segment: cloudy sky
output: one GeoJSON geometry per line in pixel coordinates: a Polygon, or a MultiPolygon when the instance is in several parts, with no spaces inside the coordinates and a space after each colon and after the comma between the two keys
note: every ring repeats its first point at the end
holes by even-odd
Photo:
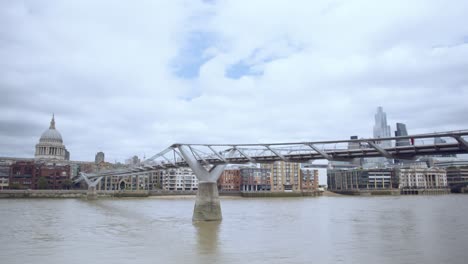
{"type": "Polygon", "coordinates": [[[372,137],[373,116],[378,106],[383,106],[393,131],[397,122],[406,123],[410,133],[468,129],[468,1],[399,0],[385,1],[344,0],[340,1],[252,1],[227,0],[219,1],[126,1],[0,0],[0,156],[33,157],[34,147],[43,131],[48,128],[52,112],[56,117],[56,125],[73,160],[93,160],[96,151],[105,151],[107,161],[121,161],[133,155],[149,157],[175,142],[220,143],[245,143],[340,139],[354,135],[372,137]]]}

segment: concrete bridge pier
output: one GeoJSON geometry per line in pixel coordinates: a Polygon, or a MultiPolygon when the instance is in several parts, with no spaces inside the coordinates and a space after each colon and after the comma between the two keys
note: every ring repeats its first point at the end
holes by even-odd
{"type": "Polygon", "coordinates": [[[209,171],[196,160],[187,146],[182,145],[178,147],[182,156],[190,167],[199,180],[198,189],[192,219],[194,221],[218,221],[222,220],[222,215],[220,201],[217,186],[217,180],[224,170],[226,165],[219,165],[212,167],[209,171]]]}
{"type": "Polygon", "coordinates": [[[102,177],[100,177],[96,179],[93,181],[86,176],[86,174],[82,173],[80,173],[82,178],[84,179],[88,186],[87,196],[86,196],[88,200],[93,200],[97,199],[97,186],[102,179],[102,177]]]}
{"type": "Polygon", "coordinates": [[[86,196],[87,200],[96,200],[97,198],[97,193],[96,186],[88,186],[88,190],[86,196]]]}
{"type": "Polygon", "coordinates": [[[192,221],[217,221],[222,220],[222,214],[219,196],[216,182],[199,182],[198,189],[193,214],[192,221]]]}

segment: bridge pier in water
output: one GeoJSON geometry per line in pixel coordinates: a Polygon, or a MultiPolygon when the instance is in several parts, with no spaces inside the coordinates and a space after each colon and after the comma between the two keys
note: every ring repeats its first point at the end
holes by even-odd
{"type": "Polygon", "coordinates": [[[222,214],[218,190],[217,187],[217,181],[227,165],[221,165],[213,166],[210,171],[209,171],[199,163],[197,159],[192,155],[190,149],[186,146],[180,145],[179,148],[181,154],[196,176],[199,181],[197,194],[192,219],[194,221],[218,221],[222,220],[222,214]]]}
{"type": "Polygon", "coordinates": [[[222,215],[220,202],[219,195],[216,182],[199,182],[197,194],[194,208],[192,220],[195,221],[217,221],[222,220],[222,215]]]}
{"type": "Polygon", "coordinates": [[[96,186],[88,186],[88,190],[86,194],[86,199],[89,200],[93,200],[97,199],[97,191],[96,186]]]}

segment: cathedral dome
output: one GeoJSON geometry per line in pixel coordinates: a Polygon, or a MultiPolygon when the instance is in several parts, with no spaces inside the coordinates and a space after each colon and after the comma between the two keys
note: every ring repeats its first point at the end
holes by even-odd
{"type": "Polygon", "coordinates": [[[39,142],[36,146],[35,158],[42,160],[69,160],[69,153],[64,146],[61,134],[56,130],[55,125],[55,120],[53,115],[50,125],[49,129],[42,133],[39,142]]]}
{"type": "Polygon", "coordinates": [[[55,129],[55,123],[54,116],[51,121],[49,129],[44,132],[43,133],[40,138],[39,142],[42,143],[63,143],[62,137],[60,133],[55,129]]]}
{"type": "Polygon", "coordinates": [[[62,137],[60,133],[55,129],[48,129],[42,134],[40,139],[39,142],[44,143],[54,143],[52,142],[59,143],[63,143],[62,137]]]}

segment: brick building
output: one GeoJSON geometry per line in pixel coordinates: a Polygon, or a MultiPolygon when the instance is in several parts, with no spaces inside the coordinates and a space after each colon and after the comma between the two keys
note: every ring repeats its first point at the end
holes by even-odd
{"type": "Polygon", "coordinates": [[[37,169],[35,163],[32,161],[17,161],[10,166],[9,181],[9,189],[34,189],[34,185],[36,174],[37,174],[36,169],[37,169]]]}
{"type": "Polygon", "coordinates": [[[270,169],[260,168],[240,168],[241,181],[240,190],[245,192],[256,191],[271,191],[271,182],[270,169]]]}
{"type": "Polygon", "coordinates": [[[236,192],[240,191],[241,181],[241,179],[240,170],[236,169],[232,169],[228,170],[224,170],[218,180],[218,190],[223,191],[232,192],[236,192]]]}
{"type": "Polygon", "coordinates": [[[10,172],[10,168],[13,163],[13,161],[8,160],[4,160],[0,159],[0,190],[5,189],[7,189],[9,186],[9,180],[10,172]]]}
{"type": "Polygon", "coordinates": [[[70,188],[70,165],[60,165],[52,163],[43,163],[36,166],[36,176],[33,181],[33,189],[37,189],[41,188],[40,183],[41,178],[45,178],[47,182],[46,189],[66,189],[70,188]]]}
{"type": "Polygon", "coordinates": [[[301,170],[301,188],[302,192],[308,192],[317,191],[318,189],[318,182],[319,184],[318,177],[318,171],[317,169],[303,168],[301,170]]]}
{"type": "Polygon", "coordinates": [[[41,188],[48,189],[65,189],[70,187],[70,166],[65,164],[45,163],[37,163],[33,161],[17,161],[10,166],[9,185],[9,189],[37,189],[41,188]]]}

